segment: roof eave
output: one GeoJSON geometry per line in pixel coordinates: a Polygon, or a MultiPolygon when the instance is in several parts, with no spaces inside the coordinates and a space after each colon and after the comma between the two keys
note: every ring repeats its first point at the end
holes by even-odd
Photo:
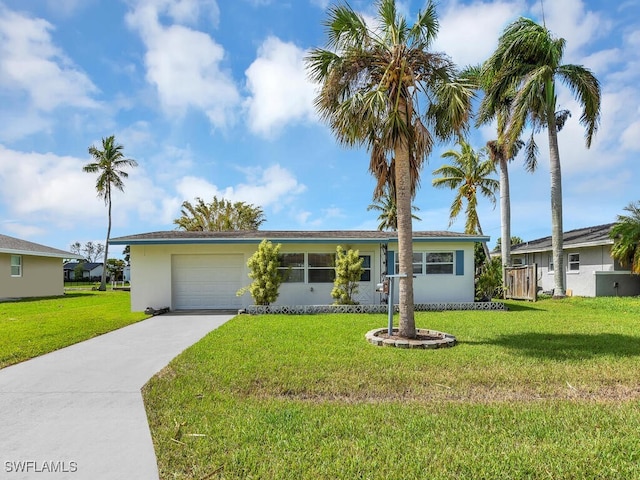
{"type": "Polygon", "coordinates": [[[4,248],[0,248],[0,253],[10,254],[15,255],[36,256],[41,257],[56,258],[67,259],[81,259],[84,257],[68,252],[59,252],[61,253],[53,252],[41,252],[28,250],[14,249],[4,248]]]}
{"type": "MultiPolygon", "coordinates": [[[[259,243],[266,238],[268,240],[279,243],[307,243],[311,244],[326,243],[340,244],[343,243],[381,243],[398,242],[397,237],[362,238],[352,237],[341,237],[329,238],[325,237],[307,238],[295,238],[291,237],[279,238],[272,238],[266,237],[232,238],[168,238],[136,239],[124,237],[119,239],[110,240],[109,243],[113,245],[164,245],[179,244],[183,245],[194,244],[252,244],[259,243]]],[[[434,237],[414,237],[413,242],[418,243],[449,242],[488,242],[491,238],[487,236],[461,237],[452,236],[438,236],[434,237]]]]}

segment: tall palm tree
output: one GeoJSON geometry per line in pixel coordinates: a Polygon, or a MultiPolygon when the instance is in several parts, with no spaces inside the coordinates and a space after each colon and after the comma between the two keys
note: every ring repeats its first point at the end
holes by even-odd
{"type": "MultiPolygon", "coordinates": [[[[388,186],[385,192],[381,197],[374,200],[374,203],[370,204],[367,208],[368,211],[373,210],[380,212],[378,219],[380,222],[377,229],[382,231],[387,230],[397,231],[397,210],[395,197],[390,188],[388,186]]],[[[416,215],[412,213],[412,219],[420,221],[421,219],[416,215]]],[[[412,210],[417,211],[420,209],[416,206],[412,204],[412,210]]]]}
{"type": "Polygon", "coordinates": [[[90,146],[88,150],[94,161],[85,165],[83,171],[89,173],[98,173],[96,184],[96,188],[98,197],[103,199],[108,209],[108,225],[103,266],[103,271],[99,290],[106,291],[106,281],[108,250],[112,221],[112,188],[124,191],[124,184],[123,179],[128,177],[128,173],[123,169],[126,167],[134,167],[138,165],[136,161],[125,157],[122,151],[124,147],[120,144],[116,144],[114,135],[102,139],[102,151],[94,146],[90,146]]]}
{"type": "MultiPolygon", "coordinates": [[[[479,194],[489,199],[495,207],[496,202],[495,193],[499,186],[499,181],[490,177],[495,171],[495,165],[491,159],[483,159],[484,151],[477,152],[465,140],[460,140],[456,143],[460,146],[460,151],[451,149],[441,154],[442,158],[451,159],[452,164],[441,166],[432,173],[441,177],[432,179],[433,186],[440,188],[449,188],[457,191],[450,208],[450,219],[449,226],[451,226],[459,214],[465,201],[466,205],[465,214],[466,218],[465,233],[483,235],[477,209],[477,198],[479,194]]],[[[491,262],[490,252],[486,242],[482,242],[487,262],[491,262]]]]}
{"type": "Polygon", "coordinates": [[[629,213],[629,215],[618,215],[616,224],[611,230],[610,235],[614,242],[611,251],[612,257],[616,260],[623,266],[629,265],[632,273],[640,276],[640,201],[636,202],[632,202],[623,209],[629,213]]]}
{"type": "Polygon", "coordinates": [[[518,138],[527,125],[532,126],[532,134],[525,147],[525,151],[531,169],[535,167],[536,146],[533,135],[543,129],[547,129],[550,158],[551,208],[552,224],[552,246],[554,262],[554,297],[565,297],[565,284],[563,254],[562,197],[561,167],[557,134],[570,114],[567,110],[557,112],[556,79],[568,87],[582,106],[580,122],[586,129],[586,145],[588,149],[599,125],[601,92],[598,80],[588,69],[579,65],[561,64],[566,40],[555,38],[547,28],[525,18],[520,18],[508,26],[501,36],[496,50],[483,67],[495,73],[495,77],[481,104],[479,118],[480,122],[493,116],[492,106],[500,103],[506,92],[515,89],[515,96],[511,105],[508,129],[508,137],[513,141],[518,138]]]}
{"type": "Polygon", "coordinates": [[[452,80],[456,75],[455,67],[446,55],[429,51],[439,29],[435,7],[430,1],[411,26],[397,11],[395,0],[377,0],[377,25],[371,26],[347,4],[329,7],[327,23],[327,49],[317,48],[311,51],[306,60],[311,79],[320,84],[315,104],[322,118],[327,122],[339,142],[347,146],[365,146],[371,153],[370,170],[378,181],[374,197],[382,195],[384,187],[391,181],[395,187],[398,223],[399,272],[402,276],[399,282],[399,335],[410,338],[416,337],[414,314],[412,262],[413,255],[411,201],[417,187],[421,166],[431,152],[436,138],[448,138],[466,125],[473,92],[467,85],[452,80]]]}
{"type": "MultiPolygon", "coordinates": [[[[506,131],[510,115],[510,109],[515,93],[514,88],[503,93],[501,98],[492,98],[493,104],[487,109],[493,113],[491,118],[484,118],[482,122],[478,122],[478,126],[491,120],[496,120],[497,137],[486,142],[486,150],[490,160],[499,168],[500,192],[501,234],[502,244],[507,246],[501,249],[503,276],[503,282],[505,278],[505,267],[511,266],[511,246],[509,241],[511,233],[510,187],[508,165],[516,156],[524,144],[519,138],[511,141],[506,131]]],[[[463,74],[479,90],[486,92],[491,86],[497,73],[489,68],[482,68],[482,66],[476,66],[466,68],[463,74]]]]}

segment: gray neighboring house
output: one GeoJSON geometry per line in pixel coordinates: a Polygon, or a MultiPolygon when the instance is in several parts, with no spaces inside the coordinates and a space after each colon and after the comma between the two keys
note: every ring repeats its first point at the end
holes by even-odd
{"type": "MultiPolygon", "coordinates": [[[[565,274],[565,283],[568,295],[593,297],[598,296],[631,296],[640,295],[640,276],[632,275],[628,267],[624,268],[611,257],[611,248],[614,242],[608,235],[615,223],[608,224],[577,229],[565,232],[563,237],[565,274]]],[[[549,236],[512,246],[512,262],[514,266],[538,264],[538,286],[545,292],[552,291],[554,286],[554,272],[551,237],[549,236]]]]}
{"type": "Polygon", "coordinates": [[[63,270],[63,259],[80,259],[81,257],[73,253],[8,236],[0,234],[0,299],[38,297],[63,295],[64,291],[63,270]]]}
{"type": "Polygon", "coordinates": [[[101,278],[103,270],[103,262],[79,262],[75,261],[73,262],[67,262],[63,265],[64,275],[64,279],[67,281],[71,281],[75,280],[79,281],[84,280],[93,280],[101,278]],[[80,264],[82,264],[83,272],[82,277],[77,279],[75,277],[75,269],[80,264]]]}

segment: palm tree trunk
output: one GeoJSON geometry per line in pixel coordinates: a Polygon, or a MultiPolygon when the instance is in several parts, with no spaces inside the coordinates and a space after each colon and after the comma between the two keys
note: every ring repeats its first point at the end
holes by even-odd
{"type": "Polygon", "coordinates": [[[506,267],[511,266],[511,239],[510,224],[511,220],[510,205],[510,190],[508,170],[508,164],[506,158],[501,156],[499,161],[500,171],[500,199],[501,221],[501,248],[503,285],[506,285],[506,267]]]}
{"type": "MultiPolygon", "coordinates": [[[[554,285],[553,298],[561,298],[565,297],[565,277],[563,255],[563,227],[562,194],[561,169],[557,136],[557,130],[554,122],[548,121],[548,131],[550,158],[551,203],[552,231],[552,251],[554,267],[554,285]]],[[[552,119],[556,117],[555,116],[548,117],[552,119]]]]}
{"type": "MultiPolygon", "coordinates": [[[[485,255],[485,265],[490,265],[491,261],[490,251],[488,247],[487,242],[481,242],[482,244],[485,255]]],[[[477,221],[477,228],[479,235],[483,236],[484,235],[481,227],[479,219],[477,221]]]]}
{"type": "MultiPolygon", "coordinates": [[[[399,335],[408,338],[416,338],[416,331],[414,313],[413,268],[413,244],[411,206],[411,177],[408,142],[405,136],[397,142],[394,150],[395,158],[396,204],[397,211],[399,262],[399,274],[404,276],[399,278],[399,335]]],[[[406,111],[406,103],[403,110],[406,111]]]]}
{"type": "Polygon", "coordinates": [[[103,269],[100,288],[99,286],[99,291],[106,291],[106,279],[107,267],[108,251],[110,235],[112,219],[111,210],[111,202],[110,193],[108,193],[107,203],[108,207],[108,226],[103,262],[103,269]]]}

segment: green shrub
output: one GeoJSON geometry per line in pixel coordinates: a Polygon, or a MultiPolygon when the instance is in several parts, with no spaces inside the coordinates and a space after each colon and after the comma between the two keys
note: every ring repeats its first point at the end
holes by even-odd
{"type": "Polygon", "coordinates": [[[256,305],[269,305],[277,300],[279,293],[279,289],[282,279],[278,269],[279,265],[278,257],[281,248],[281,244],[274,245],[265,239],[260,244],[257,250],[249,259],[246,265],[250,268],[249,277],[254,280],[249,286],[241,288],[236,294],[240,296],[249,291],[253,298],[256,305]]]}
{"type": "Polygon", "coordinates": [[[359,257],[359,251],[350,249],[346,251],[339,245],[336,250],[336,264],[335,268],[336,276],[331,294],[335,300],[334,304],[339,305],[353,305],[358,303],[352,297],[358,293],[358,284],[363,272],[362,264],[364,259],[359,257]]]}
{"type": "Polygon", "coordinates": [[[475,298],[479,301],[489,301],[493,298],[498,297],[502,295],[502,266],[500,258],[493,258],[489,263],[484,265],[480,274],[476,279],[475,292],[475,298]]]}

